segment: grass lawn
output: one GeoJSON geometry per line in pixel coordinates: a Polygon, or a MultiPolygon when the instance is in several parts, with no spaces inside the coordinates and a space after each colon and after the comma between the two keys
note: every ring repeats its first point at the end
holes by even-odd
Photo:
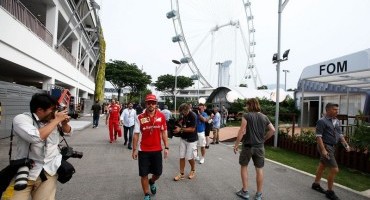
{"type": "MultiPolygon", "coordinates": [[[[292,167],[306,172],[311,174],[315,174],[319,159],[309,157],[290,151],[285,150],[280,148],[274,148],[269,146],[265,146],[266,154],[266,158],[270,159],[275,161],[292,167]]],[[[370,189],[370,174],[366,174],[358,171],[349,169],[343,166],[339,166],[340,170],[335,179],[335,182],[355,190],[358,191],[362,191],[370,189]]],[[[327,169],[322,177],[326,178],[328,170],[327,169]]]]}

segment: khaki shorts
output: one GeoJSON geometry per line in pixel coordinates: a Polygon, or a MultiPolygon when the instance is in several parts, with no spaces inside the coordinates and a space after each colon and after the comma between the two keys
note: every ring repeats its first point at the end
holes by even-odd
{"type": "Polygon", "coordinates": [[[263,146],[261,147],[249,147],[243,146],[242,150],[240,154],[239,160],[239,164],[243,166],[247,166],[251,158],[252,158],[254,165],[257,168],[263,168],[264,166],[264,162],[265,156],[264,158],[265,152],[265,150],[263,146]]]}
{"type": "Polygon", "coordinates": [[[198,134],[198,143],[197,143],[199,147],[205,147],[206,145],[206,139],[205,132],[201,132],[199,133],[198,134]]]}
{"type": "Polygon", "coordinates": [[[182,139],[180,141],[179,153],[180,151],[180,159],[185,158],[188,160],[191,160],[195,158],[197,154],[197,141],[191,142],[187,142],[186,140],[182,139]]]}
{"type": "MultiPolygon", "coordinates": [[[[13,196],[9,199],[14,200],[20,200],[29,199],[30,196],[32,196],[32,199],[40,199],[51,200],[55,200],[57,181],[57,175],[53,176],[51,176],[46,173],[45,173],[47,180],[43,182],[42,181],[39,176],[36,181],[33,181],[29,180],[26,188],[22,190],[19,191],[13,190],[13,196]]],[[[14,184],[14,179],[11,184],[15,185],[14,184]]]]}
{"type": "Polygon", "coordinates": [[[324,146],[326,150],[329,154],[329,159],[325,156],[327,155],[322,155],[321,151],[320,150],[319,145],[317,145],[317,148],[320,155],[320,162],[324,164],[326,166],[332,168],[337,168],[338,166],[338,165],[335,158],[335,146],[326,144],[324,144],[324,146]]]}

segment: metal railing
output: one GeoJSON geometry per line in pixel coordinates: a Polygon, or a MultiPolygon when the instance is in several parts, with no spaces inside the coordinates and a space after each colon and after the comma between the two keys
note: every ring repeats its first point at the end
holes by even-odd
{"type": "Polygon", "coordinates": [[[88,77],[88,75],[89,75],[87,70],[83,67],[81,66],[80,68],[80,72],[86,76],[88,77]]]}
{"type": "Polygon", "coordinates": [[[56,49],[58,53],[62,56],[70,63],[75,67],[76,67],[76,58],[69,52],[65,46],[62,45],[57,48],[56,49]]]}
{"type": "Polygon", "coordinates": [[[41,39],[46,42],[49,46],[52,46],[53,41],[53,37],[52,35],[40,21],[19,1],[13,0],[0,0],[0,5],[17,19],[34,33],[41,39]]]}
{"type": "MultiPolygon", "coordinates": [[[[51,47],[53,46],[53,36],[39,20],[19,1],[15,0],[0,0],[0,6],[4,8],[6,10],[12,15],[19,21],[27,27],[30,31],[34,33],[51,47]]],[[[76,60],[67,49],[63,46],[62,46],[57,49],[58,53],[62,56],[75,67],[76,67],[76,60]]]]}

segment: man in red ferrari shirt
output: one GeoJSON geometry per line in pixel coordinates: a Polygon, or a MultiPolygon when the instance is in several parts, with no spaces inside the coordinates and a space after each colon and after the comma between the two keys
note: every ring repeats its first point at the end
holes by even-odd
{"type": "Polygon", "coordinates": [[[118,138],[116,138],[117,136],[113,134],[116,133],[117,133],[120,138],[122,135],[121,129],[120,126],[120,106],[117,104],[116,103],[115,99],[112,99],[110,106],[109,106],[107,115],[106,120],[106,125],[108,125],[108,119],[109,121],[109,131],[110,143],[112,143],[118,138]]]}
{"type": "Polygon", "coordinates": [[[168,155],[169,150],[167,136],[167,130],[166,119],[163,113],[156,109],[157,101],[156,96],[152,94],[148,94],[145,99],[146,105],[146,111],[138,116],[135,121],[133,141],[132,143],[133,147],[132,156],[133,159],[138,159],[139,173],[140,178],[141,176],[141,183],[143,191],[145,195],[143,200],[150,200],[149,189],[150,185],[150,190],[153,195],[156,194],[157,187],[156,189],[155,181],[158,180],[162,172],[163,165],[162,164],[162,147],[161,140],[163,141],[164,149],[164,158],[166,159],[168,155]],[[151,173],[152,177],[148,180],[148,174],[151,173]],[[139,134],[141,134],[141,139],[139,142],[139,134]]]}

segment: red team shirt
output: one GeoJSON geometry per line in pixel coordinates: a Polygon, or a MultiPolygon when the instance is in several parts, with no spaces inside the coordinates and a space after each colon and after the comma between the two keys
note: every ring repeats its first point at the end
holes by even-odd
{"type": "Polygon", "coordinates": [[[119,121],[120,106],[115,104],[116,105],[110,105],[109,110],[109,120],[112,121],[119,121]]]}
{"type": "Polygon", "coordinates": [[[155,111],[155,113],[153,117],[151,117],[145,112],[139,115],[136,121],[135,122],[135,128],[134,132],[137,133],[141,133],[141,140],[139,141],[139,145],[138,150],[141,151],[160,151],[162,150],[161,139],[161,131],[166,130],[167,130],[167,126],[166,121],[164,114],[158,111],[155,111]]]}

